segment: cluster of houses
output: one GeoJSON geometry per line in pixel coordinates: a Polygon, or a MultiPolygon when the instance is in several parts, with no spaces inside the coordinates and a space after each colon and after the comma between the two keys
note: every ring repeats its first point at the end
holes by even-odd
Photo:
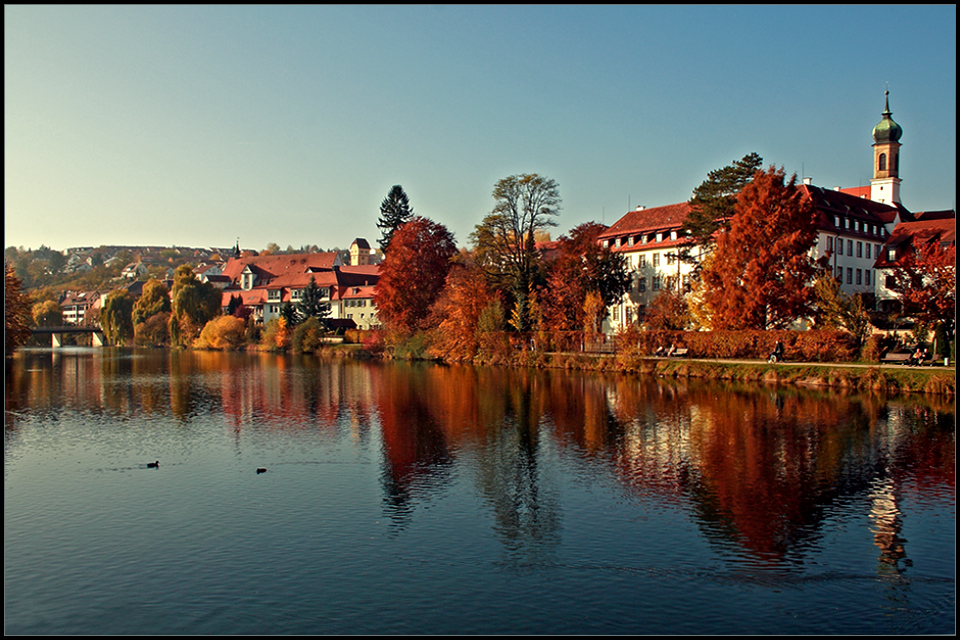
{"type": "Polygon", "coordinates": [[[223,307],[225,311],[233,304],[239,303],[248,308],[257,322],[265,324],[280,316],[281,307],[286,303],[296,304],[312,281],[320,288],[322,301],[330,305],[330,312],[326,319],[334,326],[346,328],[371,329],[379,327],[374,304],[374,290],[379,278],[379,256],[364,239],[358,238],[351,244],[349,265],[344,263],[339,252],[325,252],[260,256],[238,252],[219,268],[203,269],[197,277],[221,286],[223,293],[223,307]]]}
{"type": "MultiPolygon", "coordinates": [[[[880,122],[873,130],[873,178],[869,187],[823,189],[805,178],[799,187],[816,208],[819,234],[810,254],[821,266],[835,274],[846,294],[873,294],[881,311],[895,303],[896,296],[890,289],[890,268],[916,249],[930,243],[955,246],[955,210],[912,213],[900,201],[899,153],[902,128],[892,120],[888,98],[880,122]]],[[[235,248],[227,261],[202,261],[193,271],[197,278],[221,287],[223,311],[241,304],[263,325],[280,316],[282,305],[297,302],[313,280],[330,306],[329,321],[337,327],[371,329],[379,327],[374,301],[381,255],[360,237],[350,247],[349,265],[339,251],[261,255],[235,248]]],[[[629,211],[599,237],[604,246],[624,255],[632,277],[632,289],[610,308],[604,330],[614,333],[642,320],[651,301],[663,291],[690,291],[694,265],[680,257],[685,238],[683,228],[690,206],[687,202],[629,211]]],[[[97,317],[102,297],[97,292],[66,292],[60,300],[65,322],[76,325],[97,317]]],[[[131,280],[125,286],[137,297],[141,264],[131,264],[123,274],[131,280]]]]}
{"type": "MultiPolygon", "coordinates": [[[[203,260],[193,269],[194,277],[222,289],[222,311],[243,304],[257,323],[265,324],[278,317],[284,303],[297,303],[311,280],[321,289],[323,301],[331,306],[327,319],[334,327],[368,329],[378,328],[373,292],[378,280],[381,254],[362,238],[357,238],[350,247],[348,264],[344,262],[344,256],[338,251],[261,255],[253,251],[241,251],[238,245],[226,261],[203,260]]],[[[85,324],[96,321],[106,295],[96,291],[65,291],[59,301],[65,324],[85,324]]],[[[119,288],[127,290],[136,299],[142,292],[143,280],[138,278],[145,274],[137,270],[139,262],[130,265],[122,274],[127,281],[119,288]]],[[[163,282],[172,289],[172,269],[163,282]]]]}

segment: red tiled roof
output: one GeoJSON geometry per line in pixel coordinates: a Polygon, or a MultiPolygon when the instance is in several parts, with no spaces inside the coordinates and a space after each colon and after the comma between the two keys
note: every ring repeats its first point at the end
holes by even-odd
{"type": "Polygon", "coordinates": [[[665,230],[680,229],[683,224],[690,209],[689,203],[685,202],[676,204],[630,211],[598,236],[600,240],[631,235],[635,233],[647,233],[665,230]]]}
{"type": "Polygon", "coordinates": [[[227,308],[232,297],[239,296],[245,306],[258,306],[264,304],[267,298],[267,291],[263,289],[239,290],[241,289],[227,289],[222,292],[222,306],[227,308]]]}
{"type": "Polygon", "coordinates": [[[325,252],[321,253],[311,253],[259,256],[254,256],[229,259],[223,269],[223,274],[236,282],[247,265],[259,270],[272,277],[277,277],[286,273],[303,273],[310,269],[332,269],[338,255],[338,252],[325,252]]]}
{"type": "Polygon", "coordinates": [[[955,226],[956,222],[955,217],[949,218],[941,218],[899,223],[886,242],[875,263],[875,268],[881,268],[888,267],[895,263],[888,260],[888,249],[895,249],[898,260],[919,246],[923,246],[935,242],[951,244],[955,245],[955,226]]]}

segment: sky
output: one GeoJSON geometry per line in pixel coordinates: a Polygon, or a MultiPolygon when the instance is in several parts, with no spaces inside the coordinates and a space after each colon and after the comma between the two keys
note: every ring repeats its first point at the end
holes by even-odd
{"type": "Polygon", "coordinates": [[[415,213],[447,226],[460,247],[495,204],[491,194],[498,179],[533,172],[557,181],[563,204],[553,238],[587,221],[611,225],[630,209],[685,202],[708,173],[755,151],[771,164],[825,188],[867,186],[872,175],[872,128],[880,121],[887,89],[893,118],[903,129],[900,170],[902,203],[912,211],[956,209],[956,6],[950,5],[753,6],[400,5],[380,6],[56,6],[4,5],[5,246],[65,248],[110,245],[266,248],[267,244],[347,248],[359,236],[376,246],[381,203],[393,185],[401,184],[415,213]]]}

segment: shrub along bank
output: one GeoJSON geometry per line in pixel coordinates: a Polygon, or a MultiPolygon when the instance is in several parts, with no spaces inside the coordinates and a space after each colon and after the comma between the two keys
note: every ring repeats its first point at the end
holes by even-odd
{"type": "Polygon", "coordinates": [[[617,336],[605,353],[590,353],[585,347],[596,346],[596,342],[572,339],[571,335],[525,334],[498,332],[482,336],[474,353],[463,354],[437,353],[432,350],[429,335],[422,333],[405,336],[386,336],[375,333],[364,336],[364,353],[392,359],[431,360],[453,363],[625,372],[668,377],[683,377],[774,384],[796,385],[893,392],[955,395],[955,370],[938,367],[879,366],[879,359],[885,347],[878,341],[870,341],[861,349],[850,334],[838,331],[779,331],[701,332],[638,331],[617,336]],[[672,346],[689,349],[685,358],[660,358],[653,355],[658,348],[672,346]],[[767,364],[766,359],[778,340],[784,345],[786,364],[767,364]]]}

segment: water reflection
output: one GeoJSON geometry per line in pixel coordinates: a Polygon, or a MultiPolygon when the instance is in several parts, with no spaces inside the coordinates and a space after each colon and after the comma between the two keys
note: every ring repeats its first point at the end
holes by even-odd
{"type": "Polygon", "coordinates": [[[342,360],[331,362],[288,356],[207,352],[90,350],[22,351],[6,369],[5,456],[17,447],[18,417],[23,410],[48,413],[52,421],[65,411],[108,414],[120,420],[168,416],[184,424],[216,414],[237,438],[248,431],[299,434],[380,443],[383,510],[395,527],[404,528],[415,516],[418,505],[443,492],[460,465],[470,473],[510,562],[547,562],[563,535],[562,479],[543,462],[557,456],[569,462],[566,468],[597,467],[637,500],[689,509],[707,540],[722,553],[736,554],[766,568],[799,565],[820,543],[823,523],[836,505],[863,499],[877,550],[877,573],[900,573],[910,564],[910,543],[903,534],[902,501],[916,495],[955,494],[955,408],[952,400],[859,395],[542,371],[342,360]]]}

